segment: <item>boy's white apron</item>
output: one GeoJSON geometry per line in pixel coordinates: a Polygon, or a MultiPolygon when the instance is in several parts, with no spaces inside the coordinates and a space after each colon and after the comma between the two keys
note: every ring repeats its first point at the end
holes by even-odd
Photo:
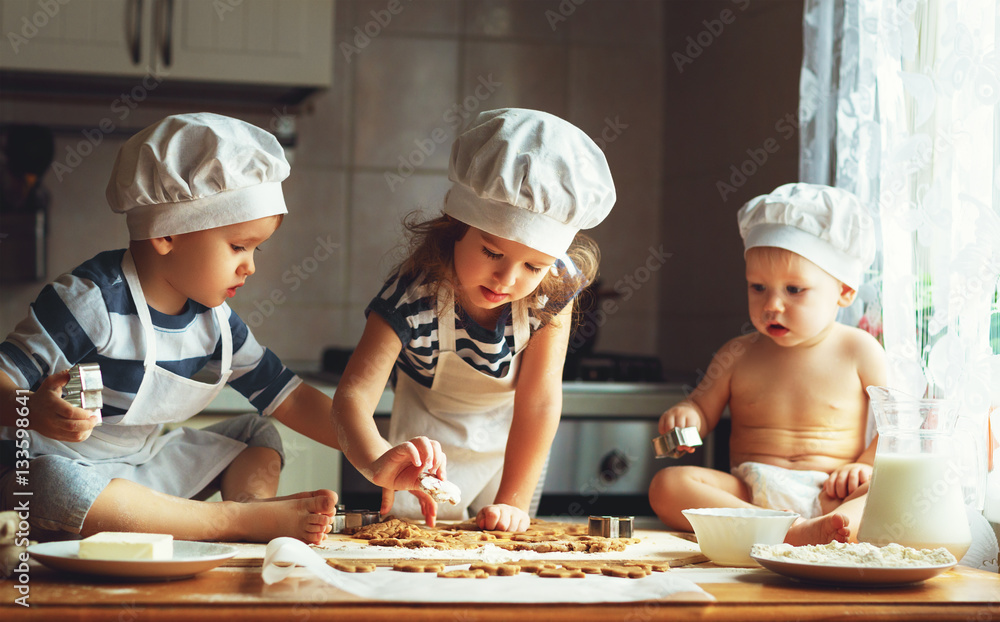
{"type": "MultiPolygon", "coordinates": [[[[492,504],[499,488],[507,439],[512,419],[519,358],[530,336],[526,301],[521,300],[513,302],[514,355],[505,378],[497,378],[476,370],[455,352],[455,320],[454,303],[443,291],[438,298],[438,329],[439,351],[432,388],[424,387],[402,372],[397,375],[388,441],[394,446],[417,436],[425,436],[438,441],[447,457],[446,477],[462,490],[462,502],[457,506],[438,504],[438,518],[444,520],[460,520],[468,517],[464,511],[471,506],[473,515],[482,507],[492,504]]],[[[417,499],[412,494],[397,492],[392,510],[394,515],[416,518],[422,516],[417,499]]]]}
{"type": "Polygon", "coordinates": [[[188,498],[197,494],[231,463],[235,457],[247,447],[244,443],[212,432],[183,428],[161,435],[163,423],[184,421],[204,409],[222,389],[230,376],[233,346],[230,327],[221,305],[213,310],[221,332],[222,346],[221,374],[217,383],[209,384],[182,377],[156,365],[156,339],[153,325],[130,252],[126,251],[122,263],[123,272],[133,298],[144,333],[145,350],[144,376],[129,409],[120,421],[94,428],[90,438],[82,443],[61,443],[36,434],[32,438],[34,454],[56,454],[83,461],[109,477],[127,479],[167,494],[188,498]]]}

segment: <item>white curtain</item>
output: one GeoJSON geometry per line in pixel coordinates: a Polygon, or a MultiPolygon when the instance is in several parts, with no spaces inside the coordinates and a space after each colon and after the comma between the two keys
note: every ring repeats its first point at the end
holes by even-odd
{"type": "MultiPolygon", "coordinates": [[[[853,191],[868,206],[879,229],[880,251],[851,316],[841,319],[867,329],[882,340],[889,363],[889,385],[915,395],[953,399],[962,402],[962,425],[975,432],[984,461],[989,447],[988,420],[993,409],[992,436],[1000,436],[996,423],[1000,415],[1000,166],[1000,57],[997,47],[1000,24],[1000,0],[805,0],[804,57],[801,81],[801,181],[833,185],[853,191]]],[[[967,490],[967,501],[982,510],[986,486],[981,483],[967,490]]]]}

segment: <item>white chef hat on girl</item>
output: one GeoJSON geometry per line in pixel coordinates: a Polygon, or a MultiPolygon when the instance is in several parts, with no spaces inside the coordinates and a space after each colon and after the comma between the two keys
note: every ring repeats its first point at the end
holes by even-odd
{"type": "Polygon", "coordinates": [[[875,239],[874,222],[855,195],[839,188],[805,183],[791,183],[779,187],[769,194],[759,196],[746,203],[738,212],[739,229],[747,250],[756,247],[777,247],[791,251],[809,260],[840,281],[856,291],[861,283],[864,271],[873,261],[875,254],[875,239]]]}
{"type": "Polygon", "coordinates": [[[140,131],[124,143],[118,153],[106,191],[107,199],[114,213],[125,213],[131,240],[140,240],[192,232],[244,222],[287,212],[280,184],[289,175],[290,167],[278,142],[272,134],[244,121],[212,113],[192,113],[169,116],[140,131]]]}
{"type": "Polygon", "coordinates": [[[500,109],[480,113],[470,128],[459,136],[452,145],[448,177],[454,183],[445,198],[444,213],[493,235],[516,241],[556,258],[564,254],[578,231],[596,226],[607,216],[616,200],[615,188],[605,156],[596,143],[577,127],[551,114],[528,109],[500,109]]]}

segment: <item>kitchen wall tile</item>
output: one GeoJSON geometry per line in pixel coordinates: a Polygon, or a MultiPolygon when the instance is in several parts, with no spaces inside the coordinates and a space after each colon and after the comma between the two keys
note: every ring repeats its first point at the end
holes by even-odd
{"type": "Polygon", "coordinates": [[[730,2],[679,3],[666,23],[664,40],[668,62],[665,70],[667,99],[665,108],[666,118],[689,121],[667,124],[666,144],[684,147],[668,149],[668,165],[675,173],[700,175],[721,162],[738,166],[749,157],[747,150],[757,150],[770,139],[782,150],[797,149],[796,126],[798,77],[801,63],[801,7],[784,1],[770,4],[782,10],[757,11],[748,9],[744,14],[730,2]],[[716,37],[701,39],[712,42],[706,47],[697,44],[697,37],[705,29],[704,20],[716,19],[724,9],[732,11],[732,22],[716,37]],[[761,36],[765,31],[794,33],[788,37],[761,36]]]}
{"type": "Polygon", "coordinates": [[[466,56],[463,79],[462,98],[459,111],[463,118],[463,127],[474,119],[477,111],[508,107],[517,107],[543,110],[562,117],[566,117],[568,88],[567,76],[568,52],[564,46],[544,44],[495,42],[469,42],[466,46],[466,56]]]}
{"type": "Polygon", "coordinates": [[[344,310],[340,307],[332,307],[328,305],[307,305],[287,304],[279,307],[267,318],[256,312],[243,316],[258,342],[274,351],[286,365],[294,365],[294,361],[306,361],[319,363],[323,349],[336,344],[342,339],[344,310]]]}
{"type": "Polygon", "coordinates": [[[472,37],[526,39],[541,41],[560,41],[566,38],[567,30],[559,27],[560,21],[551,19],[551,15],[559,15],[559,4],[567,0],[466,0],[466,11],[465,32],[472,37]]]}
{"type": "Polygon", "coordinates": [[[599,330],[594,353],[603,353],[636,354],[650,356],[659,356],[656,340],[652,337],[656,334],[656,314],[648,307],[644,308],[638,305],[627,306],[627,303],[622,303],[615,307],[615,312],[606,314],[607,321],[599,330]]]}
{"type": "Polygon", "coordinates": [[[625,2],[618,0],[588,0],[578,5],[573,2],[562,2],[556,12],[557,16],[550,16],[549,20],[557,28],[566,28],[572,41],[595,42],[610,42],[629,45],[639,43],[655,43],[661,41],[663,29],[663,0],[632,0],[625,2]]]}
{"type": "Polygon", "coordinates": [[[388,167],[393,170],[410,165],[422,170],[446,167],[450,143],[454,136],[447,121],[449,110],[455,105],[458,62],[458,42],[408,38],[381,37],[373,42],[356,60],[354,102],[354,163],[359,166],[388,167]]]}
{"type": "Polygon", "coordinates": [[[349,258],[351,269],[348,302],[366,305],[378,291],[393,266],[405,255],[403,217],[417,209],[425,213],[422,218],[437,216],[440,212],[444,196],[450,186],[445,175],[414,175],[391,189],[382,173],[358,172],[353,175],[353,187],[349,258]]]}
{"type": "Polygon", "coordinates": [[[230,303],[241,315],[254,309],[287,304],[339,304],[346,290],[347,274],[347,257],[345,187],[345,174],[297,167],[283,184],[288,213],[271,239],[265,242],[255,258],[257,271],[230,303]]]}
{"type": "MultiPolygon", "coordinates": [[[[335,49],[333,63],[333,82],[330,88],[315,94],[307,100],[296,120],[297,141],[296,150],[297,159],[293,166],[304,165],[334,167],[341,167],[347,165],[351,148],[353,104],[353,64],[335,49]]],[[[279,112],[287,114],[287,107],[281,107],[279,112]]]]}
{"type": "Polygon", "coordinates": [[[711,176],[673,178],[665,183],[664,218],[662,227],[664,246],[673,256],[661,274],[660,309],[660,351],[665,367],[672,369],[684,369],[710,359],[712,353],[729,339],[737,335],[746,315],[746,287],[744,275],[743,246],[736,223],[736,215],[739,205],[726,205],[720,202],[714,187],[715,178],[711,176]],[[693,330],[703,330],[695,340],[690,336],[693,330]]]}
{"type": "Polygon", "coordinates": [[[399,0],[357,0],[350,3],[355,5],[351,20],[342,25],[357,35],[356,27],[368,37],[380,36],[380,33],[409,34],[413,33],[443,35],[456,35],[460,32],[462,4],[461,0],[437,0],[427,1],[399,0]]]}
{"type": "Polygon", "coordinates": [[[617,292],[617,312],[608,316],[598,343],[598,348],[655,354],[656,313],[662,268],[668,260],[661,249],[660,220],[662,157],[660,142],[662,122],[658,51],[655,46],[579,46],[572,47],[570,70],[570,119],[592,136],[605,153],[615,181],[617,202],[608,219],[590,232],[602,248],[601,280],[603,289],[617,292]]]}

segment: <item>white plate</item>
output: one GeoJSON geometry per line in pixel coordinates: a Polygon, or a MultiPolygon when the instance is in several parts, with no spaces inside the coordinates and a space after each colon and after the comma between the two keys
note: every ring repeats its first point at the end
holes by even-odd
{"type": "Polygon", "coordinates": [[[880,567],[839,566],[779,560],[751,555],[761,566],[781,575],[802,581],[847,586],[888,587],[915,584],[924,581],[944,572],[956,565],[955,563],[942,565],[896,568],[880,567]]]}
{"type": "Polygon", "coordinates": [[[173,558],[168,560],[116,560],[82,559],[78,556],[79,541],[61,541],[30,545],[27,550],[32,557],[50,568],[76,573],[141,580],[162,580],[186,578],[218,566],[238,553],[235,547],[214,543],[187,541],[174,541],[173,558]]]}

